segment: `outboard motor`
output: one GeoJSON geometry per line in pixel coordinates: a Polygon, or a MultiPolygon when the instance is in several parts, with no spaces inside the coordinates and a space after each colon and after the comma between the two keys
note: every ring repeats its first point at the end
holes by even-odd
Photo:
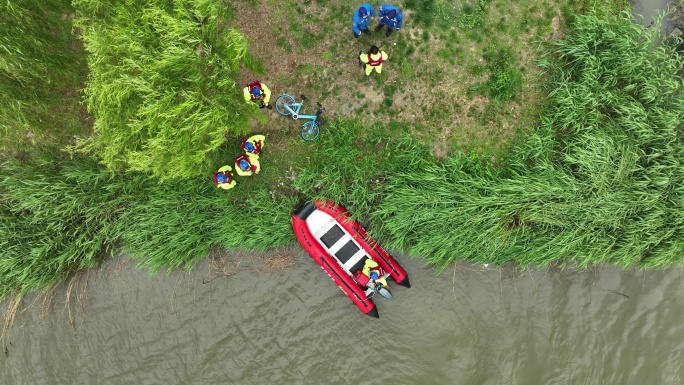
{"type": "Polygon", "coordinates": [[[391,299],[392,297],[392,295],[388,288],[382,285],[376,283],[374,288],[376,292],[386,299],[391,299]]]}

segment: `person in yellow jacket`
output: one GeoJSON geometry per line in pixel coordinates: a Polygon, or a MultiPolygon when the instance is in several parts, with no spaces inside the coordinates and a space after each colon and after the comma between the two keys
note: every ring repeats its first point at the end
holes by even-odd
{"type": "Polygon", "coordinates": [[[367,77],[373,70],[373,68],[379,75],[382,70],[382,63],[388,59],[388,55],[384,51],[380,51],[377,46],[372,46],[368,53],[360,52],[359,59],[361,63],[365,64],[365,72],[367,77]]]}
{"type": "Polygon", "coordinates": [[[223,166],[215,173],[213,177],[214,183],[217,187],[228,190],[232,188],[237,184],[233,177],[231,173],[232,170],[230,166],[223,166]]]}
{"type": "Polygon", "coordinates": [[[381,267],[379,266],[377,262],[369,258],[365,262],[362,271],[365,275],[369,277],[372,281],[385,287],[389,286],[388,285],[381,267]]]}
{"type": "Polygon", "coordinates": [[[254,135],[250,137],[245,139],[244,139],[241,146],[247,155],[256,155],[260,154],[263,148],[265,140],[265,135],[254,135]]]}
{"type": "Polygon", "coordinates": [[[243,89],[243,94],[244,98],[247,103],[254,103],[259,104],[261,110],[265,107],[271,109],[273,108],[269,103],[271,95],[271,92],[267,86],[259,81],[260,80],[256,80],[246,85],[243,89]]]}
{"type": "Polygon", "coordinates": [[[237,157],[235,162],[236,170],[237,174],[241,176],[249,176],[260,173],[260,164],[258,160],[259,156],[257,155],[246,155],[248,154],[237,157]]]}

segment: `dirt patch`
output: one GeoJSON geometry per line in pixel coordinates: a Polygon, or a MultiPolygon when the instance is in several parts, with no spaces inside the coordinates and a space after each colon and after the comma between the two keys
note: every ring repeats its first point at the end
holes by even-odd
{"type": "Polygon", "coordinates": [[[551,23],[551,35],[552,39],[556,40],[560,38],[562,35],[560,29],[560,15],[556,15],[552,20],[551,23]]]}

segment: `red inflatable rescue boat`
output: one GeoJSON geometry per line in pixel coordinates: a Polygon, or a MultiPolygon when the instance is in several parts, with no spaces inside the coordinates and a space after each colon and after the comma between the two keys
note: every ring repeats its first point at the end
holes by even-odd
{"type": "Polygon", "coordinates": [[[386,280],[390,279],[402,286],[409,288],[410,284],[407,273],[376,241],[369,237],[358,221],[351,219],[347,210],[339,204],[329,201],[320,200],[313,202],[305,202],[295,209],[292,216],[292,224],[294,232],[301,245],[307,252],[363,313],[378,318],[379,316],[376,306],[372,299],[374,293],[379,292],[383,297],[391,298],[391,294],[387,289],[386,280]],[[369,266],[374,266],[373,272],[381,275],[369,274],[369,266]]]}

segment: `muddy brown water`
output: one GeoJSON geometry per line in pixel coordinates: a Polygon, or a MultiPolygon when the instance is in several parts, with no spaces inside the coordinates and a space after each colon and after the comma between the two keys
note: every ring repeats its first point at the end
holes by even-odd
{"type": "Polygon", "coordinates": [[[78,302],[74,291],[69,309],[64,304],[66,285],[56,292],[51,310],[41,319],[40,303],[27,299],[27,308],[19,314],[8,338],[3,342],[9,350],[0,358],[0,384],[492,384],[684,384],[682,365],[684,345],[684,276],[681,268],[658,271],[625,271],[606,267],[586,271],[543,269],[520,272],[513,269],[461,264],[436,276],[433,268],[425,268],[420,260],[396,257],[409,273],[413,287],[409,289],[392,285],[393,300],[378,298],[379,320],[362,314],[309,257],[298,251],[296,263],[287,271],[269,272],[244,271],[203,284],[210,266],[204,261],[194,272],[152,276],[116,258],[88,275],[88,286],[78,302]]]}

